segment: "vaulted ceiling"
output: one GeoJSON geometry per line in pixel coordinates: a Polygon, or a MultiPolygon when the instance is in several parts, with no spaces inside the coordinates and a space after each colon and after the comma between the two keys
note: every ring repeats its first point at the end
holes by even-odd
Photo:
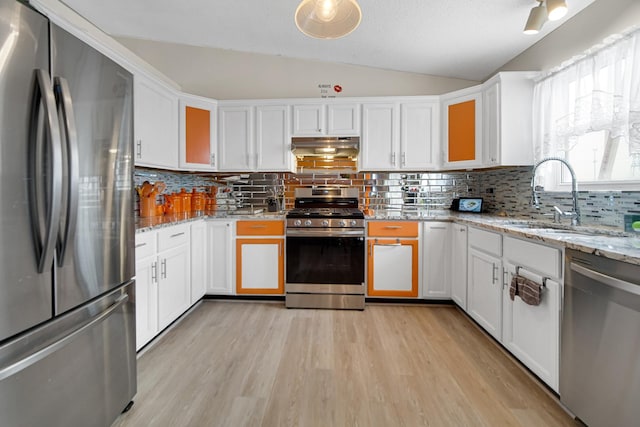
{"type": "Polygon", "coordinates": [[[524,35],[522,31],[531,8],[537,5],[536,0],[358,0],[364,17],[358,29],[344,38],[333,40],[319,40],[308,37],[298,31],[293,18],[299,0],[61,0],[110,35],[240,51],[343,63],[480,81],[596,0],[567,0],[569,12],[561,21],[547,22],[540,33],[534,36],[524,35]]]}

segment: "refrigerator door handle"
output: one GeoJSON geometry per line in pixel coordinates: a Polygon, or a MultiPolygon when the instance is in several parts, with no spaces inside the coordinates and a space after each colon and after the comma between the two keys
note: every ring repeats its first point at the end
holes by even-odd
{"type": "Polygon", "coordinates": [[[32,94],[29,127],[29,187],[30,217],[38,272],[42,273],[52,264],[61,212],[62,184],[62,149],[59,125],[54,96],[48,72],[42,69],[36,69],[34,75],[34,88],[32,94]],[[43,140],[48,140],[50,146],[46,148],[48,154],[45,161],[43,140]],[[46,179],[41,179],[38,175],[46,171],[46,179]],[[46,138],[42,133],[42,120],[46,131],[46,138]],[[41,114],[41,105],[44,110],[44,115],[41,114]]]}
{"type": "Polygon", "coordinates": [[[106,319],[121,306],[127,302],[129,298],[128,294],[123,294],[108,308],[96,316],[87,323],[78,329],[72,332],[63,338],[16,362],[10,365],[0,369],[0,381],[1,381],[25,369],[50,355],[61,348],[65,346],[87,330],[100,323],[106,319]]]}
{"type": "Polygon", "coordinates": [[[59,118],[63,129],[64,129],[66,160],[67,183],[66,188],[66,205],[64,208],[66,213],[61,216],[65,217],[64,226],[60,228],[58,239],[58,265],[62,268],[64,261],[64,256],[69,242],[75,238],[75,233],[77,220],[79,185],[79,164],[78,143],[76,123],[73,109],[73,105],[67,80],[60,77],[54,77],[54,90],[59,118]]]}

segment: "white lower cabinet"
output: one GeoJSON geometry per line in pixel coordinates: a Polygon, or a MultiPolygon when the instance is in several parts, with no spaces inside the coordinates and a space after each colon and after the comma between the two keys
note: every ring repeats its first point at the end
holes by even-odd
{"type": "Polygon", "coordinates": [[[204,220],[200,220],[191,224],[191,252],[190,256],[191,262],[191,304],[194,304],[202,298],[206,293],[207,279],[207,264],[208,260],[207,251],[207,228],[204,220]]]}
{"type": "Polygon", "coordinates": [[[153,256],[136,260],[136,282],[135,286],[136,318],[136,349],[138,350],[153,338],[158,333],[158,305],[157,272],[157,256],[153,256]]]}
{"type": "Polygon", "coordinates": [[[470,248],[468,252],[468,290],[467,294],[468,302],[468,314],[478,322],[486,331],[499,340],[501,339],[502,319],[502,283],[501,279],[502,265],[501,259],[495,256],[480,251],[476,249],[470,248]]]}
{"type": "Polygon", "coordinates": [[[237,249],[236,258],[237,265],[236,270],[237,278],[236,292],[245,294],[264,293],[283,294],[284,243],[284,239],[280,238],[262,239],[249,239],[236,239],[236,246],[237,249]]]}
{"type": "Polygon", "coordinates": [[[450,223],[442,222],[425,222],[423,226],[423,255],[422,296],[425,298],[450,298],[451,294],[450,269],[451,256],[449,256],[450,252],[450,223]]]}
{"type": "Polygon", "coordinates": [[[185,244],[159,253],[160,264],[158,286],[158,323],[161,330],[166,327],[190,307],[190,272],[191,268],[189,260],[189,245],[185,244]]]}
{"type": "Polygon", "coordinates": [[[375,293],[389,293],[391,296],[395,292],[411,294],[413,287],[413,270],[412,259],[414,250],[412,246],[399,243],[372,243],[371,251],[373,252],[372,258],[373,264],[373,273],[372,288],[375,293]]]}
{"type": "Polygon", "coordinates": [[[233,220],[206,220],[207,263],[206,286],[206,294],[211,295],[229,295],[234,294],[234,245],[234,239],[235,233],[233,220]]]}
{"type": "MultiPolygon", "coordinates": [[[[517,296],[511,302],[508,284],[515,272],[515,265],[505,264],[508,282],[503,295],[503,311],[504,315],[503,332],[503,345],[555,391],[559,392],[559,353],[562,285],[556,281],[546,278],[540,305],[534,306],[526,304],[517,296]]],[[[520,268],[520,273],[536,281],[542,281],[541,277],[520,268]]]]}
{"type": "Polygon", "coordinates": [[[160,332],[187,310],[191,304],[190,230],[188,223],[136,234],[136,327],[137,335],[136,344],[137,350],[141,348],[160,332]]]}
{"type": "Polygon", "coordinates": [[[555,391],[559,392],[559,362],[560,334],[563,286],[561,266],[563,254],[561,249],[507,236],[504,239],[506,280],[503,295],[503,345],[548,385],[555,391]],[[512,302],[509,295],[509,284],[516,271],[523,276],[543,285],[540,305],[535,306],[526,304],[517,295],[512,302]]]}
{"type": "Polygon", "coordinates": [[[460,224],[452,224],[451,231],[451,256],[450,275],[451,297],[454,302],[460,306],[463,310],[467,311],[467,226],[460,224]]]}
{"type": "MultiPolygon", "coordinates": [[[[509,351],[543,381],[555,391],[559,390],[559,368],[560,328],[563,289],[562,268],[563,253],[561,249],[523,239],[484,230],[474,227],[468,227],[468,233],[454,230],[462,225],[455,224],[453,235],[467,235],[467,312],[481,326],[504,345],[509,351]],[[540,305],[527,305],[517,295],[512,302],[509,293],[509,288],[512,278],[516,273],[543,285],[540,305]]],[[[462,289],[452,283],[452,297],[458,303],[462,289]]],[[[457,255],[461,255],[460,246],[464,237],[459,238],[457,255]]]]}

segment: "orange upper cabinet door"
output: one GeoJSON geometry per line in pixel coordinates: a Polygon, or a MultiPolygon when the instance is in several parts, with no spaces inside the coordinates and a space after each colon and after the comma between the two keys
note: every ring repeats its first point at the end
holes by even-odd
{"type": "Polygon", "coordinates": [[[193,107],[187,106],[185,111],[186,117],[186,124],[185,128],[186,134],[186,162],[193,163],[205,164],[211,161],[210,157],[211,153],[210,140],[211,132],[210,111],[193,107]]]}
{"type": "Polygon", "coordinates": [[[180,104],[180,167],[192,170],[216,170],[216,149],[214,136],[215,110],[216,105],[214,101],[196,97],[186,96],[181,99],[180,104]]]}
{"type": "Polygon", "coordinates": [[[476,109],[475,100],[468,101],[448,106],[449,121],[448,125],[449,139],[448,161],[451,162],[475,160],[475,147],[476,143],[475,136],[475,111],[476,109]]]}
{"type": "Polygon", "coordinates": [[[445,165],[456,167],[479,166],[482,162],[482,92],[478,89],[467,94],[448,99],[443,102],[443,110],[445,111],[444,126],[446,156],[445,157],[445,165]]]}

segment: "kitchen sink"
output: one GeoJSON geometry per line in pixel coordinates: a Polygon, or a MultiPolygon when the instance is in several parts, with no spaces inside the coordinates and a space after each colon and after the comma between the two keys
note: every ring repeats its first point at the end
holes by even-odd
{"type": "Polygon", "coordinates": [[[544,224],[528,222],[524,222],[520,223],[510,223],[504,224],[508,227],[519,229],[528,230],[546,234],[568,234],[585,235],[589,235],[593,234],[592,232],[572,229],[570,226],[564,226],[560,224],[552,224],[544,223],[544,224]]]}
{"type": "Polygon", "coordinates": [[[232,210],[228,211],[228,215],[253,215],[262,214],[264,210],[265,209],[255,208],[256,209],[248,208],[242,208],[240,209],[232,210]]]}

